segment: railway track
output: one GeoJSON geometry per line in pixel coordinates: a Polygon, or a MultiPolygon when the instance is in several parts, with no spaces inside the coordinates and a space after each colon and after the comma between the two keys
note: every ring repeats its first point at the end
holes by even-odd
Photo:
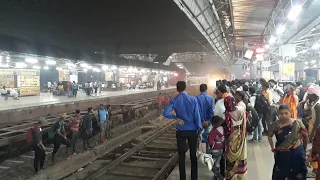
{"type": "Polygon", "coordinates": [[[166,177],[175,166],[178,158],[176,147],[175,129],[173,128],[174,122],[173,122],[150,135],[144,140],[135,142],[131,142],[130,147],[127,146],[103,157],[89,164],[88,166],[84,167],[77,172],[62,179],[69,180],[76,180],[80,179],[93,180],[106,180],[104,179],[113,180],[152,180],[165,179],[166,177]]]}

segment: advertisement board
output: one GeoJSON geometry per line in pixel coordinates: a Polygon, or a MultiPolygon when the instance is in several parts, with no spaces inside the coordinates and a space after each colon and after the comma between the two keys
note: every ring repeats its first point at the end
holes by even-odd
{"type": "Polygon", "coordinates": [[[280,69],[280,81],[283,82],[293,82],[295,79],[295,64],[293,63],[281,63],[279,67],[280,69]]]}
{"type": "Polygon", "coordinates": [[[59,71],[59,81],[70,81],[70,75],[69,71],[59,71]]]}
{"type": "Polygon", "coordinates": [[[21,96],[36,95],[40,94],[40,72],[39,70],[27,69],[18,69],[17,71],[16,69],[17,79],[17,86],[20,90],[20,94],[21,96]]]}
{"type": "Polygon", "coordinates": [[[0,69],[0,88],[3,88],[1,87],[6,86],[8,88],[14,88],[15,84],[14,77],[15,71],[12,69],[0,69]]]}

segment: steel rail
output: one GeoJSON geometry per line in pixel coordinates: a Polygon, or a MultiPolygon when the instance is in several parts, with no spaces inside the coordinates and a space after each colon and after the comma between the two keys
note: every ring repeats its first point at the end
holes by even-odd
{"type": "Polygon", "coordinates": [[[96,180],[105,174],[111,169],[115,167],[122,162],[131,156],[137,151],[143,148],[149,143],[151,142],[164,132],[174,124],[177,122],[173,121],[166,126],[160,130],[158,131],[150,137],[145,140],[134,147],[127,152],[116,159],[107,165],[101,168],[97,171],[84,179],[88,180],[96,180]]]}

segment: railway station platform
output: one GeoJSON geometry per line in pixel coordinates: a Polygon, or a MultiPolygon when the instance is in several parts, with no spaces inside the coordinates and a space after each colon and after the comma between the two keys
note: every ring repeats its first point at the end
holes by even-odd
{"type": "MultiPolygon", "coordinates": [[[[56,104],[61,103],[68,103],[77,101],[88,100],[108,97],[119,96],[149,92],[153,92],[158,90],[151,88],[153,89],[138,89],[134,90],[118,91],[102,91],[101,94],[96,95],[98,96],[90,96],[86,95],[83,91],[79,91],[77,96],[76,98],[64,96],[53,96],[52,93],[42,93],[38,96],[30,96],[22,97],[18,100],[13,100],[15,99],[10,98],[7,100],[3,100],[2,98],[0,105],[0,111],[9,110],[15,110],[19,108],[27,108],[35,106],[48,105],[56,104]]],[[[173,85],[172,87],[167,88],[163,88],[160,90],[166,90],[175,88],[173,85]]]]}
{"type": "Polygon", "coordinates": [[[122,91],[104,91],[96,96],[88,96],[83,92],[79,90],[77,98],[72,97],[62,96],[54,96],[48,93],[42,93],[38,96],[21,97],[18,101],[11,98],[7,99],[9,100],[0,99],[0,114],[1,118],[0,125],[4,125],[8,124],[17,123],[26,120],[34,119],[40,117],[45,117],[58,114],[65,112],[72,112],[78,109],[84,110],[90,107],[97,108],[101,104],[110,105],[119,104],[127,102],[136,101],[140,99],[149,98],[153,98],[157,96],[159,92],[164,93],[174,93],[176,87],[172,86],[168,88],[163,88],[159,91],[156,89],[142,89],[122,91]]]}
{"type": "MultiPolygon", "coordinates": [[[[273,167],[274,163],[273,153],[271,152],[267,137],[264,137],[261,143],[248,143],[248,154],[247,165],[248,171],[247,180],[271,180],[273,167]]],[[[212,180],[213,174],[213,173],[209,171],[207,167],[206,167],[200,163],[199,164],[198,175],[198,179],[201,180],[212,180]]],[[[190,180],[191,167],[190,160],[189,152],[187,152],[186,157],[186,164],[187,180],[190,180]]],[[[179,169],[178,164],[167,179],[168,180],[175,180],[179,179],[179,169]]],[[[308,180],[314,180],[314,178],[308,178],[308,180]]]]}

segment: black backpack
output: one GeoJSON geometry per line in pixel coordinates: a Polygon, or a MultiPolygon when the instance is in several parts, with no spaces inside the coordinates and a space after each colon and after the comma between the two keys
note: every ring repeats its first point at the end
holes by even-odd
{"type": "Polygon", "coordinates": [[[302,87],[298,89],[300,90],[299,92],[298,99],[299,97],[299,102],[303,101],[304,96],[306,92],[304,88],[303,89],[302,87]]]}
{"type": "Polygon", "coordinates": [[[258,94],[257,96],[256,94],[255,107],[254,105],[255,110],[259,113],[264,113],[269,112],[270,108],[270,105],[268,99],[262,94],[258,94]]]}

